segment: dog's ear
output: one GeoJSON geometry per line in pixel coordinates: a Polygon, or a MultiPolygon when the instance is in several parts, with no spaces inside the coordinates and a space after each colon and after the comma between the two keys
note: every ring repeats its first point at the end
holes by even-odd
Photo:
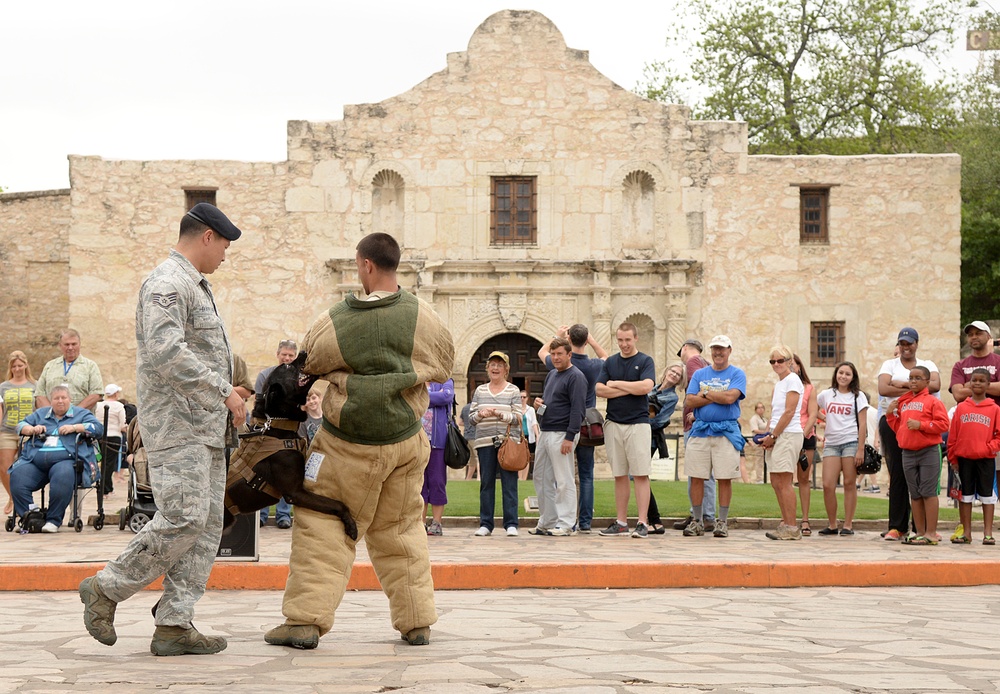
{"type": "Polygon", "coordinates": [[[307,353],[304,351],[300,351],[295,360],[291,363],[295,366],[300,370],[303,368],[307,358],[307,353]]]}

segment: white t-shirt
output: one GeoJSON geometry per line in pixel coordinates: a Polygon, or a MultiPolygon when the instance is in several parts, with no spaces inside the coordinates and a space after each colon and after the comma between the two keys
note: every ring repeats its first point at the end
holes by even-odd
{"type": "Polygon", "coordinates": [[[127,428],[126,421],[126,415],[124,406],[120,401],[112,400],[105,401],[103,400],[95,404],[94,414],[103,427],[104,421],[104,409],[108,410],[108,415],[107,437],[121,437],[127,428]]]}
{"type": "Polygon", "coordinates": [[[786,428],[781,432],[798,433],[803,433],[801,419],[799,415],[799,402],[804,391],[803,385],[798,375],[790,372],[787,376],[779,381],[775,386],[772,401],[772,413],[769,428],[773,431],[785,410],[787,393],[792,392],[798,393],[799,397],[795,402],[792,407],[794,413],[786,428]]]}
{"type": "MultiPolygon", "coordinates": [[[[826,410],[826,420],[825,439],[827,444],[839,446],[844,444],[858,441],[858,422],[855,416],[855,395],[850,392],[844,393],[838,390],[826,389],[819,394],[818,403],[820,408],[826,410]]],[[[866,410],[870,407],[865,395],[862,391],[856,396],[858,415],[867,417],[866,410]]]]}
{"type": "MultiPolygon", "coordinates": [[[[902,364],[899,357],[884,362],[878,374],[879,378],[882,374],[890,374],[890,380],[899,380],[906,381],[909,377],[910,367],[907,367],[902,364]]],[[[940,372],[938,368],[931,360],[923,360],[918,358],[914,361],[916,366],[925,366],[932,374],[940,372]]],[[[899,396],[893,397],[883,396],[884,402],[880,396],[880,408],[883,414],[887,411],[890,405],[897,400],[899,396]]],[[[940,399],[940,392],[932,394],[940,399]]]]}

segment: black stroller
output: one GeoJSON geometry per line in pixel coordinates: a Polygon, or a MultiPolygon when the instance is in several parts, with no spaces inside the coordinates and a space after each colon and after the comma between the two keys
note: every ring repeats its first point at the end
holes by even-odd
{"type": "MultiPolygon", "coordinates": [[[[79,455],[80,441],[84,440],[91,444],[95,442],[94,437],[86,433],[79,433],[74,438],[74,448],[72,452],[75,472],[74,485],[70,509],[71,513],[68,525],[81,533],[84,526],[82,515],[82,501],[89,491],[97,489],[97,514],[93,524],[94,528],[99,531],[103,529],[105,518],[103,506],[103,490],[100,467],[96,462],[85,459],[79,455]],[[84,476],[85,466],[90,468],[92,484],[84,485],[84,476]]],[[[39,532],[45,521],[45,487],[41,491],[41,508],[32,508],[20,518],[14,511],[5,521],[6,532],[12,532],[17,527],[22,533],[39,532]]],[[[44,435],[22,435],[19,440],[16,460],[20,458],[21,451],[26,441],[32,437],[44,438],[44,435]]]]}
{"type": "Polygon", "coordinates": [[[128,426],[126,440],[128,455],[126,459],[130,469],[128,492],[128,505],[119,512],[119,529],[123,530],[127,527],[134,533],[138,533],[153,517],[157,511],[157,507],[153,495],[149,477],[147,454],[143,446],[139,426],[138,417],[133,417],[128,426]]]}

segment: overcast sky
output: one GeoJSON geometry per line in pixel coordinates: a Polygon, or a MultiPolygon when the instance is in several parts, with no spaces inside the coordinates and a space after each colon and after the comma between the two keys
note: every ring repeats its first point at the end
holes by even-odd
{"type": "MultiPolygon", "coordinates": [[[[10,192],[69,187],[67,154],[96,155],[109,159],[232,159],[248,161],[284,161],[287,120],[338,120],[344,104],[377,102],[405,91],[446,66],[446,53],[465,50],[475,28],[493,12],[507,8],[539,10],[557,25],[570,47],[587,50],[595,67],[621,86],[632,90],[648,61],[681,58],[667,53],[664,40],[675,17],[675,0],[533,0],[528,4],[485,0],[367,0],[347,2],[340,0],[177,0],[154,2],[107,0],[33,0],[3,4],[0,60],[0,186],[10,192]]],[[[964,50],[964,30],[951,57],[956,68],[968,69],[973,63],[964,50]]]]}

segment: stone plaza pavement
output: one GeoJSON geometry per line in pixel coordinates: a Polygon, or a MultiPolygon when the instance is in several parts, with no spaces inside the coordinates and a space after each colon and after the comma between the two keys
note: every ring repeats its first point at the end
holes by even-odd
{"type": "MultiPolygon", "coordinates": [[[[99,532],[90,527],[78,534],[65,527],[57,535],[0,535],[0,692],[98,691],[117,685],[127,691],[207,692],[251,688],[262,691],[301,692],[673,692],[994,692],[1000,683],[995,634],[1000,605],[1000,548],[976,544],[966,546],[906,547],[879,538],[880,524],[865,524],[853,538],[812,536],[799,542],[770,542],[754,520],[740,523],[729,538],[684,538],[676,531],[642,540],[581,535],[565,538],[531,537],[524,520],[520,537],[472,538],[475,522],[447,519],[444,537],[429,539],[439,616],[428,647],[408,647],[391,628],[385,596],[374,589],[348,591],[332,630],[312,652],[265,645],[262,633],[282,621],[280,590],[209,590],[198,606],[197,626],[231,640],[222,655],[155,659],[147,651],[153,626],[148,612],[158,593],[143,592],[118,607],[119,642],[105,648],[86,634],[75,584],[121,550],[133,535],[111,523],[99,532]],[[44,576],[62,577],[62,590],[30,590],[44,576]],[[511,588],[523,577],[567,588],[511,588]],[[648,589],[645,578],[656,584],[706,586],[648,589]],[[866,587],[849,587],[851,579],[863,575],[866,587]],[[878,576],[911,585],[879,585],[878,576]]],[[[292,533],[269,526],[260,530],[260,562],[216,564],[231,577],[261,574],[281,588],[292,533]]],[[[360,543],[355,578],[368,566],[364,542],[360,543]]],[[[254,581],[223,583],[232,589],[254,581]]]]}
{"type": "Polygon", "coordinates": [[[375,592],[348,592],[338,612],[338,621],[316,650],[303,651],[264,644],[263,632],[281,620],[278,591],[209,591],[198,605],[198,628],[229,637],[229,648],[219,655],[155,658],[148,651],[152,627],[149,609],[157,595],[145,592],[118,606],[118,644],[107,648],[86,635],[81,619],[82,607],[75,593],[0,593],[0,692],[97,692],[113,688],[128,692],[384,692],[485,693],[494,692],[557,692],[571,694],[731,692],[750,693],[777,692],[824,694],[856,692],[996,692],[1000,678],[995,635],[1000,601],[994,587],[939,589],[922,588],[586,590],[437,591],[438,618],[429,647],[409,647],[391,630],[385,596],[375,592]]]}

